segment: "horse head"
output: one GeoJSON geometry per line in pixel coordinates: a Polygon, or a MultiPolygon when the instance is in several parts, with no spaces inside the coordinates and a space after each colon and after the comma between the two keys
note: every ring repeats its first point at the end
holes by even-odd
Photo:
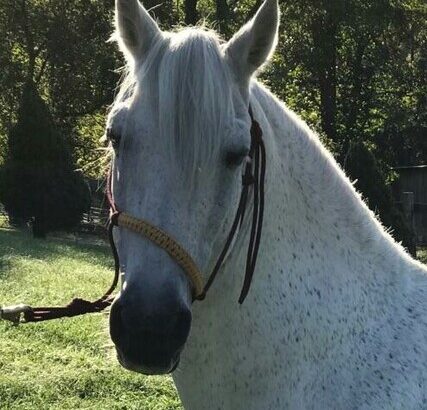
{"type": "MultiPolygon", "coordinates": [[[[120,210],[151,223],[177,241],[194,260],[206,279],[220,253],[239,203],[242,190],[242,176],[251,146],[251,120],[248,111],[250,77],[269,58],[277,37],[278,11],[277,0],[267,0],[252,19],[228,43],[221,43],[216,34],[201,28],[187,28],[175,33],[163,32],[140,3],[136,0],[116,0],[116,37],[128,64],[128,74],[122,85],[107,121],[107,135],[114,149],[111,184],[114,201],[120,210]]],[[[192,316],[193,287],[182,268],[159,246],[130,230],[120,227],[114,233],[122,270],[122,288],[111,309],[110,332],[121,364],[128,369],[149,374],[160,374],[174,371],[190,331],[192,316]]]]}

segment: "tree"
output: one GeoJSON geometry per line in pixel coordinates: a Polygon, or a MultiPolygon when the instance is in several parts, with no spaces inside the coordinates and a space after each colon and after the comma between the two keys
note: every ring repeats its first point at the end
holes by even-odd
{"type": "MultiPolygon", "coordinates": [[[[360,143],[373,154],[385,187],[393,180],[392,166],[427,163],[427,88],[425,75],[427,58],[427,23],[425,2],[420,0],[280,0],[282,15],[277,53],[261,78],[280,97],[315,129],[343,166],[353,144],[360,143]]],[[[75,159],[88,176],[99,177],[102,173],[101,161],[98,141],[102,134],[105,112],[113,97],[118,78],[115,69],[123,64],[115,46],[105,42],[112,32],[114,0],[1,0],[0,5],[0,112],[0,164],[6,150],[6,138],[12,124],[16,123],[20,97],[29,72],[33,72],[33,79],[51,114],[54,123],[71,147],[75,159]]],[[[143,0],[144,4],[166,30],[180,23],[193,24],[200,18],[227,38],[255,12],[263,0],[220,0],[210,1],[186,0],[182,2],[154,0],[143,0]]]]}
{"type": "Polygon", "coordinates": [[[197,0],[185,0],[184,2],[185,20],[185,24],[188,25],[194,25],[196,24],[198,19],[197,6],[197,0]]]}
{"type": "Polygon", "coordinates": [[[216,10],[215,8],[216,21],[218,24],[217,29],[223,34],[228,34],[229,28],[230,12],[229,5],[227,1],[228,0],[215,0],[215,2],[216,10]]]}
{"type": "Polygon", "coordinates": [[[90,197],[89,190],[81,175],[75,171],[70,153],[65,143],[53,126],[51,117],[45,103],[40,97],[33,81],[29,80],[24,88],[16,125],[11,130],[8,141],[8,154],[1,175],[0,198],[9,214],[27,221],[32,221],[34,236],[44,238],[49,231],[69,229],[76,225],[90,205],[90,197]]]}
{"type": "Polygon", "coordinates": [[[81,118],[106,112],[108,105],[112,102],[115,88],[119,78],[116,69],[123,64],[114,45],[105,41],[111,36],[113,29],[112,23],[114,10],[114,0],[97,0],[93,1],[77,0],[66,1],[4,0],[0,2],[0,35],[2,39],[0,46],[0,118],[0,163],[4,161],[9,131],[17,119],[17,115],[24,85],[28,78],[32,78],[49,109],[54,125],[71,147],[74,158],[78,160],[78,156],[83,150],[86,158],[93,158],[94,153],[89,151],[93,146],[85,146],[81,141],[86,138],[79,126],[81,118]]]}
{"type": "Polygon", "coordinates": [[[426,91],[427,31],[425,7],[420,0],[328,0],[302,0],[296,3],[289,0],[281,0],[283,21],[278,50],[270,67],[264,74],[264,78],[276,92],[313,127],[332,150],[336,158],[352,177],[359,180],[358,187],[371,207],[375,207],[383,223],[394,229],[394,237],[407,243],[405,229],[400,227],[399,216],[391,218],[389,213],[394,211],[389,186],[394,176],[392,166],[427,163],[427,128],[426,91]],[[365,147],[359,158],[363,164],[368,156],[370,169],[360,172],[345,162],[354,155],[355,147],[365,147]],[[387,206],[378,206],[377,190],[387,197],[387,206]]]}

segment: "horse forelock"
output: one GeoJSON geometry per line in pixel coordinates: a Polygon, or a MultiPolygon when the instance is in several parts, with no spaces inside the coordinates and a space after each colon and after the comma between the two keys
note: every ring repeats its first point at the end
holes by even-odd
{"type": "Polygon", "coordinates": [[[152,48],[140,67],[128,67],[121,84],[116,101],[124,101],[132,98],[136,90],[145,95],[145,99],[151,106],[151,112],[157,120],[159,138],[164,141],[171,158],[177,160],[184,173],[190,178],[200,169],[207,168],[211,160],[216,157],[225,138],[229,135],[235,115],[232,97],[232,77],[228,67],[223,58],[219,39],[215,33],[202,28],[187,28],[175,33],[166,33],[152,48]]]}

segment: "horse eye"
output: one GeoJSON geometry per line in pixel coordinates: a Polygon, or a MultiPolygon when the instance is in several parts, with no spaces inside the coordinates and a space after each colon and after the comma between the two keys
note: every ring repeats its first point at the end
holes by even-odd
{"type": "Polygon", "coordinates": [[[114,132],[112,128],[108,128],[106,134],[107,139],[111,142],[113,149],[116,150],[119,148],[121,137],[121,135],[115,132],[114,132]]]}
{"type": "Polygon", "coordinates": [[[236,151],[229,151],[226,156],[226,162],[227,166],[231,167],[235,167],[241,165],[246,157],[248,156],[248,150],[243,150],[245,151],[234,152],[236,151]]]}

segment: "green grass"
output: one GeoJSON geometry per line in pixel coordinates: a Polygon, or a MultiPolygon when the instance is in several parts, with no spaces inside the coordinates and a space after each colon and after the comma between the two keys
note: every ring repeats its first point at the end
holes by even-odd
{"type": "MultiPolygon", "coordinates": [[[[122,409],[162,410],[167,409],[182,409],[170,377],[147,377],[128,372],[120,367],[115,360],[112,348],[108,346],[107,317],[103,314],[36,324],[13,326],[5,322],[0,322],[0,409],[56,410],[79,409],[107,410],[122,409]]],[[[73,297],[97,298],[108,287],[112,278],[112,260],[108,248],[100,246],[81,245],[61,239],[50,239],[46,241],[34,240],[29,234],[9,229],[6,221],[0,219],[0,303],[6,305],[22,302],[35,305],[68,303],[73,297]]],[[[427,249],[419,250],[419,258],[427,264],[427,249]]]]}
{"type": "Polygon", "coordinates": [[[427,264],[427,248],[419,248],[417,252],[417,257],[422,263],[427,264]]]}
{"type": "MultiPolygon", "coordinates": [[[[147,377],[126,371],[117,364],[108,338],[106,314],[98,314],[43,323],[15,326],[0,321],[0,409],[56,410],[77,409],[145,409],[149,410],[182,409],[170,377],[147,377]]],[[[60,239],[50,239],[46,241],[33,240],[29,234],[7,229],[4,223],[0,231],[0,303],[5,305],[23,302],[34,305],[67,303],[75,296],[90,298],[99,297],[109,285],[112,278],[112,260],[108,249],[101,246],[80,245],[60,239]]]]}

